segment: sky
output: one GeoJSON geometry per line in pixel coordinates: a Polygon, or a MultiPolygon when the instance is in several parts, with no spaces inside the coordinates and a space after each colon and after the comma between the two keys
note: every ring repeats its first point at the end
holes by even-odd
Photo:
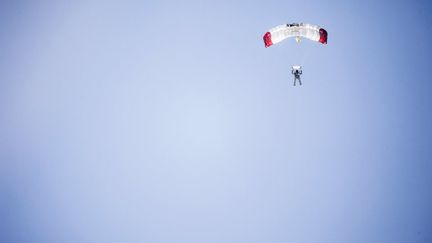
{"type": "Polygon", "coordinates": [[[0,242],[68,242],[234,243],[318,242],[432,242],[432,122],[431,71],[432,5],[427,1],[337,1],[204,1],[15,1],[0,3],[0,242]],[[264,49],[262,35],[277,24],[302,22],[320,25],[330,33],[327,46],[304,39],[299,45],[292,39],[264,49]],[[303,65],[302,86],[293,86],[291,65],[303,65]]]}

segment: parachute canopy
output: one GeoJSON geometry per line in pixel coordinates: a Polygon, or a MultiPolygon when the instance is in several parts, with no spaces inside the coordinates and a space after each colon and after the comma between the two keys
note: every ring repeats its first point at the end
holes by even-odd
{"type": "Polygon", "coordinates": [[[277,26],[271,29],[263,36],[265,47],[269,47],[274,44],[278,43],[288,38],[296,37],[297,42],[299,42],[299,38],[303,37],[313,41],[319,42],[323,44],[327,44],[327,31],[319,26],[315,25],[308,24],[302,23],[295,23],[291,24],[286,24],[277,26]]]}

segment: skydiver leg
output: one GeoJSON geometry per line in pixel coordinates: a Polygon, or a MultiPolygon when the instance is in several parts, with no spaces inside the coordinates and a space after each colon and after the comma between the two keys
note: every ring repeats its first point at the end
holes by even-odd
{"type": "Polygon", "coordinates": [[[301,80],[300,76],[299,78],[298,76],[299,84],[302,85],[301,80]]]}
{"type": "Polygon", "coordinates": [[[294,86],[296,86],[296,77],[294,77],[294,86]]]}

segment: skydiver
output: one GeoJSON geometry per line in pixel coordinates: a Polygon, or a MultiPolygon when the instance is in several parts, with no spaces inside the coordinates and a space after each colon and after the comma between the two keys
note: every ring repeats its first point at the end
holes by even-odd
{"type": "Polygon", "coordinates": [[[302,85],[300,77],[301,73],[302,75],[302,70],[300,69],[294,69],[293,67],[292,73],[294,76],[294,86],[296,86],[296,80],[298,80],[300,85],[302,85]]]}

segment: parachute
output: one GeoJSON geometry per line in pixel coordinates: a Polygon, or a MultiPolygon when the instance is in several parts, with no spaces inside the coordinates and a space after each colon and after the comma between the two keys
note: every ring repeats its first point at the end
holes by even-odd
{"type": "MultiPolygon", "coordinates": [[[[326,30],[317,25],[308,24],[302,23],[293,23],[291,24],[286,24],[277,26],[271,29],[265,33],[263,37],[264,43],[266,48],[278,43],[286,39],[294,37],[297,43],[300,43],[302,38],[308,39],[318,43],[327,44],[328,34],[326,30]]],[[[301,78],[299,77],[303,74],[302,67],[306,60],[307,55],[303,55],[303,59],[300,63],[300,65],[294,65],[291,72],[294,76],[294,87],[296,84],[297,79],[302,86],[301,78]]],[[[294,55],[294,59],[298,61],[296,55],[294,55]]]]}
{"type": "Polygon", "coordinates": [[[319,42],[323,44],[327,44],[327,31],[319,26],[318,25],[314,25],[302,23],[293,23],[291,24],[286,24],[277,26],[269,30],[263,37],[264,43],[266,48],[272,45],[280,42],[288,38],[295,37],[298,44],[302,37],[314,41],[319,42]]]}

